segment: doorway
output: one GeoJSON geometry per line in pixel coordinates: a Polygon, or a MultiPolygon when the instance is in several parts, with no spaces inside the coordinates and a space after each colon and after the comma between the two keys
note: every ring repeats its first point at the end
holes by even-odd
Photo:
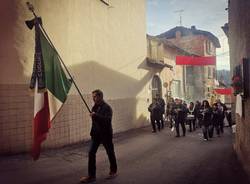
{"type": "Polygon", "coordinates": [[[155,98],[156,98],[156,94],[159,94],[162,99],[162,83],[160,77],[158,75],[154,75],[152,81],[152,99],[155,98]]]}

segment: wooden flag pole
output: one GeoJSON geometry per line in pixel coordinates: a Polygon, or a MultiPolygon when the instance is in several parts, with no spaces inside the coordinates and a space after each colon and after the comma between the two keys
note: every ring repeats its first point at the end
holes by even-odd
{"type": "MultiPolygon", "coordinates": [[[[39,22],[38,20],[39,25],[46,37],[49,42],[57,54],[60,61],[64,67],[66,71],[73,83],[77,90],[77,91],[79,94],[82,100],[87,108],[87,110],[88,110],[90,114],[91,112],[91,111],[88,105],[84,99],[78,87],[69,71],[67,67],[63,61],[61,57],[55,47],[48,35],[44,28],[43,27],[39,22]]],[[[28,8],[33,14],[36,20],[38,19],[38,17],[34,11],[34,7],[33,6],[30,2],[26,2],[26,4],[28,8]]]]}

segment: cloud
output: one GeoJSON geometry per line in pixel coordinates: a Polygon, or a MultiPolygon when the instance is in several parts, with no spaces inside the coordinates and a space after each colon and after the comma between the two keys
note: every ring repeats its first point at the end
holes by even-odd
{"type": "Polygon", "coordinates": [[[168,3],[171,5],[175,4],[177,1],[178,0],[172,0],[168,3]]]}
{"type": "Polygon", "coordinates": [[[155,27],[156,25],[156,24],[152,22],[148,22],[147,25],[149,27],[155,27]]]}

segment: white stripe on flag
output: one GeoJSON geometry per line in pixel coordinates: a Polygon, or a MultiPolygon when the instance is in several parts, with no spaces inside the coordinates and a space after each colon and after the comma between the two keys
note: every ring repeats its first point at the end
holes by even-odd
{"type": "Polygon", "coordinates": [[[34,100],[34,118],[38,112],[44,107],[44,92],[38,93],[38,83],[37,80],[35,85],[34,100]]]}
{"type": "Polygon", "coordinates": [[[60,100],[59,100],[48,90],[47,89],[48,93],[49,108],[50,114],[50,120],[52,120],[56,114],[60,109],[63,104],[60,100]]]}

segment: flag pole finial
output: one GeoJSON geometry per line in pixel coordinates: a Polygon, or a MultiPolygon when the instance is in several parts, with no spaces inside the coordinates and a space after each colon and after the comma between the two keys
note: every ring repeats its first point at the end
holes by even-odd
{"type": "Polygon", "coordinates": [[[28,8],[31,12],[34,12],[34,7],[31,3],[27,1],[26,4],[28,8]]]}

